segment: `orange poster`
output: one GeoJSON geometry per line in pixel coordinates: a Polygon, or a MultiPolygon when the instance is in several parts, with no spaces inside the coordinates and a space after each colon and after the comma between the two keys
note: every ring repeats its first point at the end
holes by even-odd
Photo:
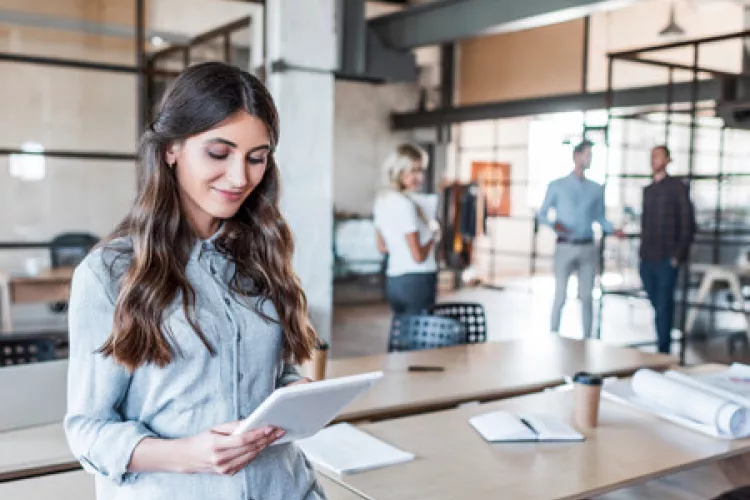
{"type": "Polygon", "coordinates": [[[511,165],[507,163],[491,162],[472,162],[472,170],[471,175],[472,181],[478,185],[482,193],[486,207],[487,217],[506,217],[510,216],[510,206],[511,183],[510,171],[511,165]]]}

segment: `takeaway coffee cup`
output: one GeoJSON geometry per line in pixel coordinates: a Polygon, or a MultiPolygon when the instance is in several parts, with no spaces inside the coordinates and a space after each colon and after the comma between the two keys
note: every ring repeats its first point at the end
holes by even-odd
{"type": "Polygon", "coordinates": [[[602,385],[603,381],[601,376],[584,372],[579,372],[573,377],[574,387],[574,420],[577,426],[583,429],[592,428],[597,427],[602,385]]]}
{"type": "Polygon", "coordinates": [[[313,379],[317,381],[325,379],[326,373],[327,357],[329,346],[325,341],[319,340],[313,352],[312,358],[313,370],[313,379]]]}

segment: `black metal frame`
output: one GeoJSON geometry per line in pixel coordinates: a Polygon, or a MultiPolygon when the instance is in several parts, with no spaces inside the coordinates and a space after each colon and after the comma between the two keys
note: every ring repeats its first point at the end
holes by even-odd
{"type": "MultiPolygon", "coordinates": [[[[0,53],[0,62],[7,62],[66,68],[74,70],[98,71],[132,75],[136,76],[137,102],[137,128],[134,132],[140,137],[150,119],[149,115],[154,103],[153,94],[155,77],[176,77],[180,72],[156,68],[156,61],[176,51],[183,51],[185,55],[183,62],[186,67],[190,62],[189,52],[192,47],[223,36],[225,60],[231,51],[231,34],[250,25],[251,17],[243,18],[192,38],[187,44],[171,46],[153,54],[146,53],[145,26],[145,0],[133,0],[135,4],[135,34],[136,46],[135,51],[136,65],[114,64],[65,58],[40,56],[11,53],[0,53]]],[[[71,150],[46,150],[42,152],[30,152],[14,148],[0,148],[0,155],[12,155],[17,154],[38,155],[46,157],[85,160],[126,161],[135,161],[138,156],[134,153],[116,153],[97,151],[71,150]]],[[[0,242],[0,250],[31,249],[40,249],[49,248],[49,242],[0,242]]],[[[142,173],[137,171],[138,190],[142,182],[142,173]]]]}
{"type": "MultiPolygon", "coordinates": [[[[669,143],[670,133],[674,126],[673,115],[686,112],[689,116],[689,144],[687,152],[688,172],[684,179],[691,192],[695,181],[714,181],[717,185],[717,197],[714,212],[714,226],[712,231],[697,231],[695,245],[711,243],[712,247],[712,262],[719,263],[721,245],[737,243],[745,246],[747,242],[722,242],[720,237],[739,233],[735,231],[722,231],[721,183],[727,179],[750,177],[750,173],[724,173],[726,124],[720,128],[720,142],[718,152],[718,172],[713,175],[695,174],[696,136],[700,126],[698,113],[704,109],[698,103],[704,99],[701,92],[701,75],[709,75],[719,81],[730,79],[734,80],[750,76],[746,73],[731,73],[701,66],[700,59],[700,50],[703,45],[734,39],[746,40],[750,35],[750,30],[736,33],[659,45],[608,54],[607,89],[606,93],[607,99],[608,122],[605,131],[605,140],[609,151],[610,144],[609,129],[613,120],[641,120],[644,113],[615,115],[613,109],[618,107],[616,96],[620,91],[614,89],[614,69],[616,61],[625,61],[667,69],[665,101],[658,111],[665,112],[665,144],[669,143]],[[689,110],[674,110],[675,89],[678,85],[685,86],[674,82],[674,70],[687,70],[693,74],[688,84],[690,89],[689,110]],[[692,64],[688,65],[660,60],[642,56],[680,47],[692,47],[692,64]],[[713,237],[711,241],[702,240],[700,236],[709,234],[713,237]]],[[[681,363],[685,363],[685,355],[689,339],[685,331],[688,307],[710,311],[712,325],[717,311],[741,312],[733,308],[717,306],[713,298],[710,305],[691,302],[688,295],[691,285],[690,257],[688,257],[682,271],[680,299],[676,302],[679,309],[679,328],[681,332],[679,355],[681,363]]],[[[606,295],[616,295],[632,297],[642,297],[640,291],[608,290],[600,285],[602,297],[599,303],[599,319],[602,312],[603,302],[606,295]]],[[[623,179],[651,178],[647,175],[620,174],[616,178],[623,179]]],[[[605,184],[611,178],[608,160],[605,184]]],[[[597,337],[601,337],[601,319],[597,327],[597,337]]]]}

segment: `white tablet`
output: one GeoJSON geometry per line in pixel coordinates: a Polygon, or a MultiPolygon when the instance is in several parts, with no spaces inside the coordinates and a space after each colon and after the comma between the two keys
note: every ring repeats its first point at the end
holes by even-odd
{"type": "Polygon", "coordinates": [[[285,435],[273,444],[279,444],[306,438],[315,434],[336,417],[339,412],[353,400],[368,389],[384,375],[380,371],[285,387],[274,391],[254,412],[243,421],[233,434],[240,434],[249,430],[269,426],[281,428],[286,431],[285,435]]]}

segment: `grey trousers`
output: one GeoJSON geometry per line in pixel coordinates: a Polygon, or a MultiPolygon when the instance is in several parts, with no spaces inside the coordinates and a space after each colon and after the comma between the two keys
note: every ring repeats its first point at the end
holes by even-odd
{"type": "Polygon", "coordinates": [[[593,306],[592,292],[598,267],[599,255],[595,244],[577,245],[561,242],[556,245],[554,262],[555,282],[555,293],[550,325],[551,332],[559,333],[559,328],[562,310],[566,301],[569,278],[573,272],[577,273],[579,292],[582,310],[583,338],[590,338],[592,330],[593,306]]]}

